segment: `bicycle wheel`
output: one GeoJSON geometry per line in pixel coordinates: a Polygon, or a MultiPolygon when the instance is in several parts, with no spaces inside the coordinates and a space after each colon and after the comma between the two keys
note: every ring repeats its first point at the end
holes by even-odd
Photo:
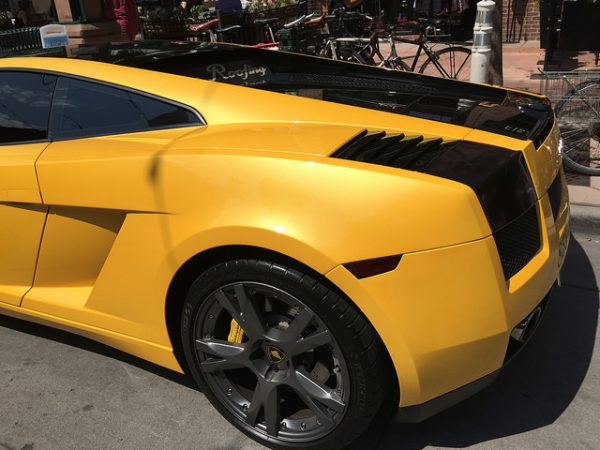
{"type": "Polygon", "coordinates": [[[383,61],[380,66],[388,69],[400,71],[406,71],[410,72],[411,68],[405,63],[401,57],[397,57],[395,58],[387,59],[383,60],[383,61]]]}
{"type": "Polygon", "coordinates": [[[356,63],[366,65],[371,65],[364,56],[354,50],[350,48],[346,48],[342,47],[339,51],[339,55],[338,56],[339,60],[356,63]]]}
{"type": "Polygon", "coordinates": [[[468,81],[470,77],[471,50],[465,47],[451,46],[440,50],[433,53],[434,61],[431,57],[426,60],[420,68],[419,73],[427,75],[456,79],[462,81],[468,81]]]}
{"type": "Polygon", "coordinates": [[[561,138],[560,147],[565,167],[575,172],[588,175],[600,175],[600,80],[590,80],[576,86],[567,93],[558,103],[555,110],[561,138]]]}

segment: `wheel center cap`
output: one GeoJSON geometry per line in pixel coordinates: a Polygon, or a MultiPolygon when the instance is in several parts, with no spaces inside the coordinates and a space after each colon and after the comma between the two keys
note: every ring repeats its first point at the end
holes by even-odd
{"type": "Polygon", "coordinates": [[[276,364],[281,362],[285,359],[287,355],[279,348],[271,345],[266,345],[265,348],[266,357],[268,361],[273,364],[276,364]]]}

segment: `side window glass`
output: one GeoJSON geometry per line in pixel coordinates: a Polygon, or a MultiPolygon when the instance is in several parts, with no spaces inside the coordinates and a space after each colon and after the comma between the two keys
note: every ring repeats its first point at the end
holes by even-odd
{"type": "Polygon", "coordinates": [[[0,144],[5,144],[48,139],[48,124],[53,94],[57,77],[42,74],[12,71],[0,71],[0,144]]]}
{"type": "Polygon", "coordinates": [[[200,119],[192,112],[184,108],[168,103],[124,90],[86,81],[68,78],[59,78],[52,111],[51,127],[52,139],[72,138],[145,131],[154,129],[201,124],[200,119]]]}

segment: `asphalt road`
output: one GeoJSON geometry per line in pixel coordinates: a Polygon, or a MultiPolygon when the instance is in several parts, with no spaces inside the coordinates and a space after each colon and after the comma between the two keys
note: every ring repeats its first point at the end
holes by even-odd
{"type": "MultiPolygon", "coordinates": [[[[66,333],[0,316],[0,450],[82,449],[258,449],[262,447],[246,438],[217,414],[202,394],[193,389],[189,379],[91,341],[66,333]]],[[[552,299],[543,321],[531,342],[506,369],[494,385],[476,396],[422,424],[412,425],[390,424],[381,444],[381,450],[468,447],[479,449],[600,449],[600,334],[598,330],[599,297],[597,280],[600,275],[600,235],[586,233],[585,229],[575,231],[563,273],[563,286],[552,299]]]]}

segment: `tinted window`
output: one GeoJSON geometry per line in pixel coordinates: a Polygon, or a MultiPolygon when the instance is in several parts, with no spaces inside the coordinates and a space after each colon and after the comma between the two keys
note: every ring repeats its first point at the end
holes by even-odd
{"type": "Polygon", "coordinates": [[[124,90],[90,82],[67,78],[60,78],[57,85],[51,124],[52,135],[54,139],[125,133],[177,126],[196,125],[201,123],[198,117],[189,110],[158,100],[124,90]]]}
{"type": "Polygon", "coordinates": [[[56,81],[56,77],[48,75],[19,72],[0,72],[0,143],[11,143],[23,141],[32,141],[46,139],[52,97],[56,81]]]}

